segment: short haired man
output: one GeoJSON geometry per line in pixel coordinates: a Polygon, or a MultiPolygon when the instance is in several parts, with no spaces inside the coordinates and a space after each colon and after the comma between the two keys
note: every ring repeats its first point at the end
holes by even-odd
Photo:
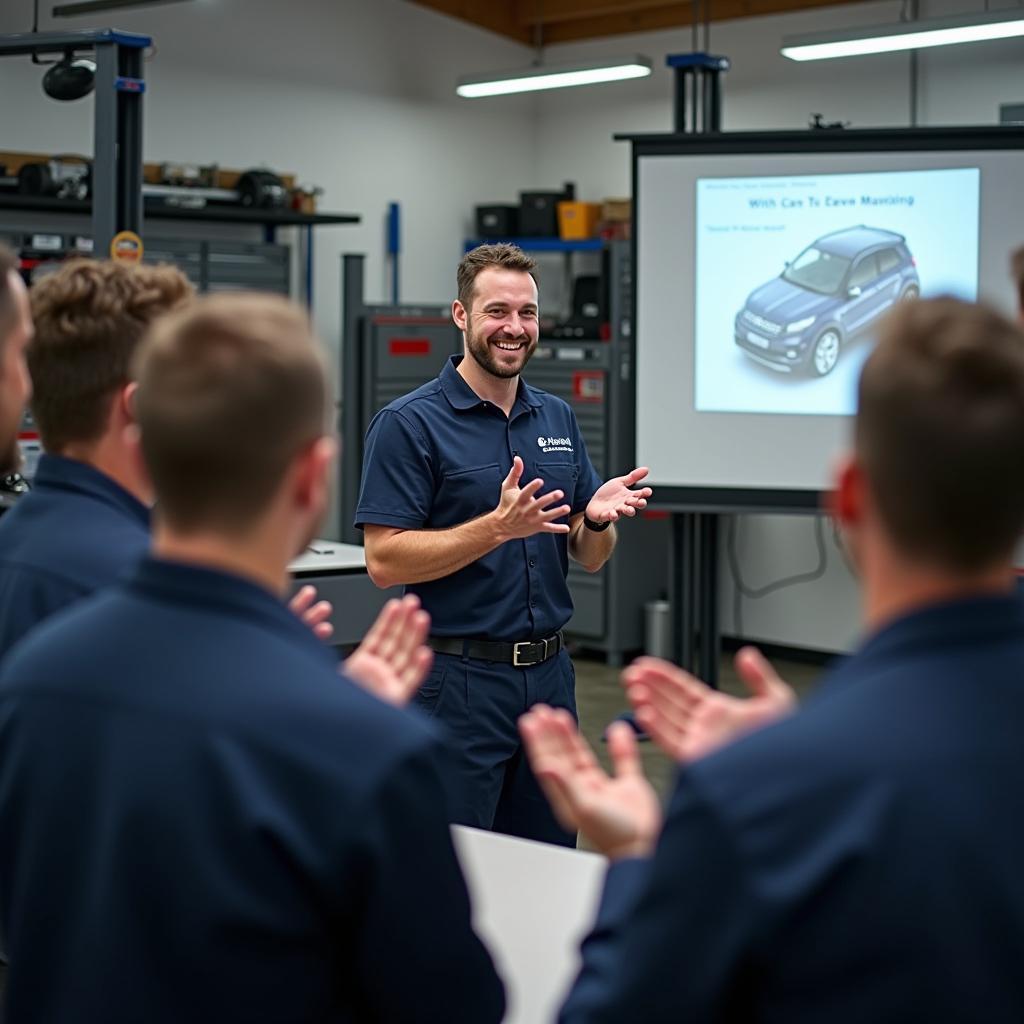
{"type": "Polygon", "coordinates": [[[283,604],[289,562],[314,535],[325,507],[336,445],[324,432],[329,410],[324,365],[303,312],[277,296],[211,296],[159,323],[141,353],[136,401],[142,448],[158,501],[152,553],[130,578],[42,625],[8,657],[0,674],[0,901],[10,950],[6,1019],[136,1021],[379,1021],[498,1022],[504,1009],[501,983],[470,925],[468,899],[446,824],[436,738],[419,718],[388,707],[339,676],[330,653],[283,604]]]}
{"type": "MultiPolygon", "coordinates": [[[[687,766],[680,774],[663,828],[657,799],[643,778],[630,732],[619,726],[610,737],[616,777],[605,776],[563,713],[539,707],[521,726],[535,769],[566,824],[577,825],[613,859],[596,928],[584,946],[584,966],[560,1018],[566,1024],[638,1020],[784,1020],[793,1022],[1018,1021],[1024,1018],[1024,885],[1024,820],[1016,780],[1024,774],[1024,605],[1014,593],[1011,554],[1024,522],[1024,332],[985,308],[943,298],[904,304],[880,327],[880,341],[862,371],[853,453],[838,472],[833,508],[862,576],[868,641],[836,670],[802,711],[687,766]]],[[[630,688],[657,687],[672,668],[649,661],[626,671],[630,688]]]]}
{"type": "Polygon", "coordinates": [[[17,269],[16,257],[8,248],[0,245],[0,476],[13,472],[19,467],[18,430],[25,405],[31,393],[31,385],[25,359],[25,350],[32,334],[32,323],[26,288],[17,269]]]}
{"type": "Polygon", "coordinates": [[[647,473],[642,468],[602,484],[589,459],[574,414],[565,401],[525,384],[520,375],[538,344],[538,295],[533,260],[514,245],[481,245],[463,258],[457,272],[458,297],[452,304],[453,319],[464,336],[465,355],[452,358],[437,379],[395,401],[377,415],[368,429],[356,525],[364,529],[368,571],[380,587],[401,584],[419,597],[433,620],[434,669],[417,698],[420,706],[445,724],[458,758],[455,822],[574,846],[576,838],[553,819],[524,758],[516,727],[517,717],[538,699],[575,712],[574,671],[560,634],[573,609],[566,578],[568,555],[590,571],[600,570],[616,543],[614,522],[645,507],[651,488],[633,488],[647,473]]]}
{"type": "Polygon", "coordinates": [[[148,547],[151,491],[144,469],[132,455],[130,434],[133,426],[131,361],[143,333],[153,320],[191,299],[192,287],[181,272],[169,266],[131,266],[119,263],[82,260],[67,264],[32,287],[31,299],[36,331],[27,353],[34,386],[32,406],[45,454],[40,457],[33,490],[0,520],[0,658],[39,621],[114,581],[142,557],[148,547]]]}

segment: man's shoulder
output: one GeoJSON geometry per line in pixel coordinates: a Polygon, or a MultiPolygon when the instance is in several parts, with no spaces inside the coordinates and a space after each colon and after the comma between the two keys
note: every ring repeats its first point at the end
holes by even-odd
{"type": "Polygon", "coordinates": [[[0,558],[28,569],[36,569],[82,584],[105,585],[138,560],[148,547],[149,533],[144,521],[113,505],[89,494],[40,490],[31,492],[19,501],[15,508],[0,519],[0,558]]]}
{"type": "Polygon", "coordinates": [[[43,623],[12,650],[0,670],[0,699],[46,698],[67,706],[86,704],[149,723],[158,730],[231,736],[235,742],[303,760],[350,760],[355,749],[366,766],[394,757],[396,752],[429,744],[433,735],[418,722],[375,699],[338,671],[313,637],[277,629],[256,618],[224,616],[199,607],[185,608],[185,614],[152,606],[129,586],[119,585],[80,602],[43,623]]]}
{"type": "Polygon", "coordinates": [[[384,413],[414,414],[421,407],[429,407],[443,397],[442,388],[440,378],[434,378],[414,390],[393,400],[380,411],[384,413]]]}

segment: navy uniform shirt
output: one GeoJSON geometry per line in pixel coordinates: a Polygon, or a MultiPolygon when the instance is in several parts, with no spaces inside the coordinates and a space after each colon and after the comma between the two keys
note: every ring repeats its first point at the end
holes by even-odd
{"type": "Polygon", "coordinates": [[[439,778],[437,742],[427,723],[378,702],[337,672],[331,652],[274,596],[242,578],[147,558],[129,583],[112,587],[44,623],[10,653],[0,675],[0,908],[9,961],[5,1024],[33,1021],[174,1022],[498,1022],[503,1012],[503,990],[488,955],[471,929],[468,896],[452,847],[439,778]]]}
{"type": "Polygon", "coordinates": [[[107,475],[79,461],[47,454],[40,458],[33,489],[0,519],[0,658],[35,625],[70,604],[114,582],[136,566],[149,547],[149,510],[107,475]]]}
{"type": "MultiPolygon", "coordinates": [[[[574,413],[565,401],[521,382],[509,417],[492,403],[481,400],[455,369],[463,357],[453,357],[437,379],[387,406],[373,419],[367,434],[356,525],[376,524],[414,530],[456,526],[495,509],[515,454],[524,460],[523,485],[538,476],[545,481],[541,494],[560,488],[573,515],[583,511],[602,482],[590,462],[574,413]]],[[[441,579],[407,586],[406,590],[418,594],[431,616],[434,635],[514,641],[548,636],[565,625],[574,610],[567,581],[567,535],[543,533],[507,542],[466,567],[441,579]]]]}
{"type": "Polygon", "coordinates": [[[698,761],[681,772],[653,861],[622,861],[610,869],[598,923],[584,946],[584,967],[560,1019],[565,1024],[594,1024],[745,1021],[778,1024],[933,1024],[938,1021],[1019,1024],[1024,1018],[1024,676],[1024,601],[1009,597],[958,602],[917,612],[883,629],[824,682],[818,695],[798,714],[698,761]]]}

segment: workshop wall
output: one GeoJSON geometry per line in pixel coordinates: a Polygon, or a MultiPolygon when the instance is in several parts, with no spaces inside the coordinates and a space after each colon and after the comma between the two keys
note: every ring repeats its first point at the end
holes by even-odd
{"type": "MultiPolygon", "coordinates": [[[[388,295],[384,258],[384,219],[388,201],[401,201],[403,218],[402,296],[405,301],[442,301],[454,291],[453,273],[476,201],[500,200],[530,186],[534,168],[534,102],[519,97],[476,108],[453,95],[456,76],[522,60],[523,47],[400,0],[215,0],[112,13],[103,23],[153,36],[157,51],[146,67],[145,159],[206,162],[241,168],[263,164],[324,187],[321,210],[361,213],[363,224],[316,229],[315,318],[326,342],[336,352],[340,320],[340,254],[345,251],[367,253],[367,299],[380,302],[388,295]]],[[[0,149],[90,153],[93,98],[61,105],[42,95],[41,71],[24,58],[0,60],[0,149]]],[[[5,0],[0,6],[0,32],[27,31],[31,24],[31,0],[5,0]]],[[[42,20],[41,29],[69,31],[99,26],[97,16],[42,20]]]]}

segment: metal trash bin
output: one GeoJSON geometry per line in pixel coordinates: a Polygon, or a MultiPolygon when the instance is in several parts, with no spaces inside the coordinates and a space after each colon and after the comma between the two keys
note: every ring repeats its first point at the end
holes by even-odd
{"type": "Polygon", "coordinates": [[[668,600],[660,599],[646,602],[644,606],[645,618],[645,653],[652,656],[668,660],[672,659],[672,637],[671,606],[668,600]]]}

